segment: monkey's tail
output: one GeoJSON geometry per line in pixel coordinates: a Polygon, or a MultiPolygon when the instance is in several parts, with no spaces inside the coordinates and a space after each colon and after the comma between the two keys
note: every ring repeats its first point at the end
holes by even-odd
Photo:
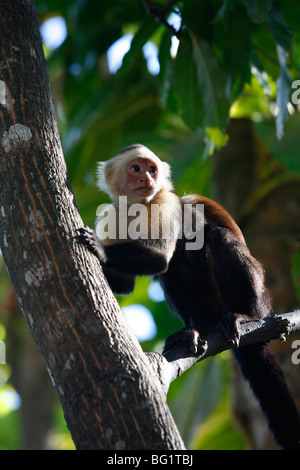
{"type": "Polygon", "coordinates": [[[296,449],[300,450],[300,417],[299,412],[287,386],[282,370],[276,358],[266,343],[258,343],[253,345],[234,349],[234,354],[244,376],[249,382],[252,389],[260,404],[262,409],[268,420],[270,429],[279,445],[284,449],[289,450],[296,449]]]}

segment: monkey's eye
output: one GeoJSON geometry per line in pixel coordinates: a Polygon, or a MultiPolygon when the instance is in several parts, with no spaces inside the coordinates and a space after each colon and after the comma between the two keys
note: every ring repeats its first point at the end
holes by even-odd
{"type": "Polygon", "coordinates": [[[135,172],[139,172],[140,171],[140,167],[137,165],[133,165],[131,168],[132,171],[135,172]]]}
{"type": "Polygon", "coordinates": [[[150,166],[149,169],[149,173],[151,174],[155,174],[157,172],[157,168],[154,166],[150,166]]]}

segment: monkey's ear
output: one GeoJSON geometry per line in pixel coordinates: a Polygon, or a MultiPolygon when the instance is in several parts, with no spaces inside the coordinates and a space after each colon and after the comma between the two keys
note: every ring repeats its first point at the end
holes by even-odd
{"type": "Polygon", "coordinates": [[[105,192],[108,192],[108,188],[109,189],[106,183],[105,169],[107,162],[98,162],[97,165],[97,187],[101,190],[105,192]]]}
{"type": "Polygon", "coordinates": [[[169,164],[165,162],[160,162],[162,163],[163,173],[165,177],[165,178],[170,179],[171,177],[171,168],[169,164]]]}
{"type": "Polygon", "coordinates": [[[172,190],[173,189],[173,185],[171,179],[171,168],[169,164],[165,162],[161,161],[161,166],[164,178],[163,177],[163,182],[162,186],[166,189],[168,190],[172,190]]]}
{"type": "Polygon", "coordinates": [[[105,161],[103,162],[98,162],[97,167],[97,185],[100,190],[107,193],[111,197],[113,196],[114,176],[112,167],[114,165],[110,165],[110,161],[105,161]]]}
{"type": "Polygon", "coordinates": [[[107,161],[102,162],[98,162],[97,169],[97,184],[98,188],[109,195],[112,200],[116,199],[119,194],[119,184],[121,180],[122,176],[122,161],[115,158],[107,161]]]}

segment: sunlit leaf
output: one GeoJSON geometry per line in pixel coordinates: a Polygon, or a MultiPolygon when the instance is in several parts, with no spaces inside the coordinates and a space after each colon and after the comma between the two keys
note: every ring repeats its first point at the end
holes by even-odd
{"type": "Polygon", "coordinates": [[[129,70],[136,60],[142,53],[142,48],[144,45],[150,38],[155,31],[157,29],[158,25],[152,17],[146,17],[146,18],[135,35],[132,40],[130,49],[124,57],[122,65],[118,72],[118,75],[121,76],[129,70]]]}
{"type": "Polygon", "coordinates": [[[291,82],[291,78],[286,62],[288,56],[286,51],[282,47],[278,45],[277,50],[278,58],[280,66],[280,74],[276,82],[277,96],[276,102],[278,107],[278,113],[276,119],[276,130],[277,136],[280,140],[284,134],[284,123],[288,120],[289,114],[287,106],[290,100],[291,82]]]}
{"type": "Polygon", "coordinates": [[[215,412],[210,415],[203,425],[199,427],[197,434],[194,439],[191,446],[193,449],[204,450],[247,450],[247,444],[243,437],[233,425],[233,420],[226,404],[224,401],[215,412]]]}
{"type": "Polygon", "coordinates": [[[174,383],[174,387],[169,396],[169,404],[173,415],[183,438],[187,445],[193,440],[194,434],[212,412],[219,406],[220,402],[228,396],[228,383],[226,380],[227,373],[225,355],[209,359],[200,364],[182,377],[177,386],[174,383]],[[183,403],[182,396],[187,397],[183,403]]]}
{"type": "Polygon", "coordinates": [[[206,132],[209,139],[214,145],[217,150],[227,144],[228,139],[228,136],[224,133],[222,132],[220,128],[212,127],[210,128],[206,128],[206,132]]]}

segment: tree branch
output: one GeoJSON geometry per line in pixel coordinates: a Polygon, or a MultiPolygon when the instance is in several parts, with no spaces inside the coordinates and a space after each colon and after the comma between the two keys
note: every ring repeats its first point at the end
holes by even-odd
{"type": "Polygon", "coordinates": [[[142,0],[146,10],[147,14],[154,17],[157,21],[163,25],[170,31],[171,35],[176,36],[179,40],[181,33],[181,29],[177,30],[167,21],[166,16],[172,11],[173,7],[177,2],[179,0],[171,0],[168,4],[164,6],[155,4],[150,0],[142,0]]]}
{"type": "MultiPolygon", "coordinates": [[[[173,350],[169,351],[167,357],[155,352],[147,352],[146,354],[150,363],[156,374],[165,392],[167,392],[171,382],[187,370],[198,362],[232,348],[232,345],[227,342],[221,331],[217,330],[205,335],[201,335],[201,339],[207,341],[207,350],[201,357],[197,356],[190,356],[186,343],[179,343],[173,350]]],[[[300,309],[292,312],[268,317],[262,320],[241,323],[239,326],[240,336],[240,347],[246,346],[260,342],[267,342],[278,339],[285,342],[285,336],[300,330],[300,309]]]]}

